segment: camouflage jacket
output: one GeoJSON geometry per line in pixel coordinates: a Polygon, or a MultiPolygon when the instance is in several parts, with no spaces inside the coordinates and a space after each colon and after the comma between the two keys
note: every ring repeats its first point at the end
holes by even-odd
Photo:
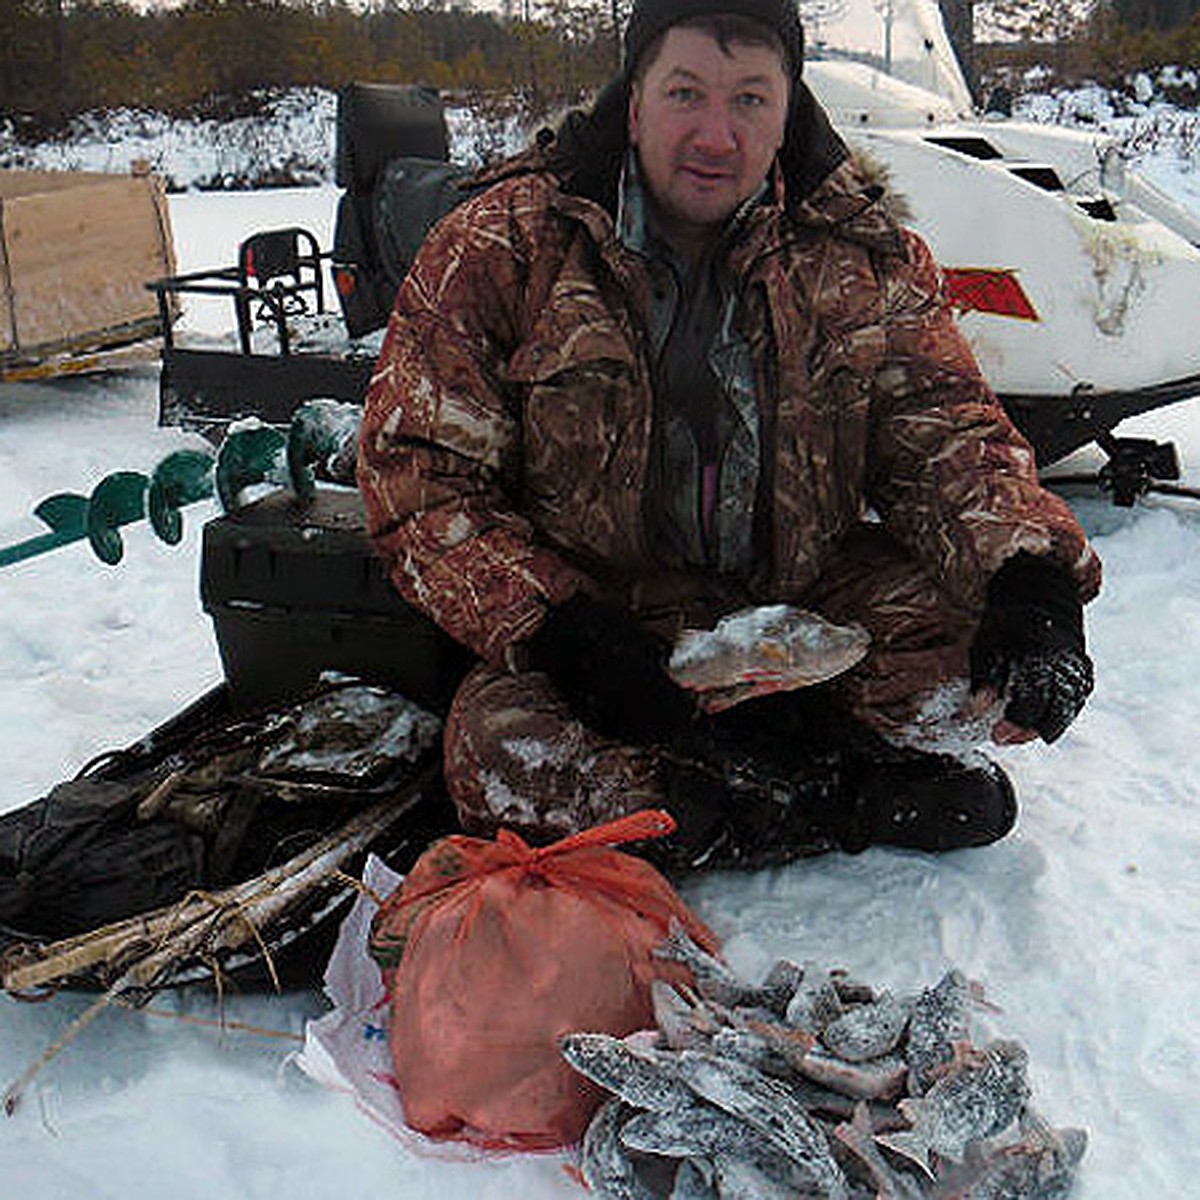
{"type": "MultiPolygon", "coordinates": [[[[605,207],[565,190],[544,170],[506,178],[451,213],[434,229],[401,287],[366,401],[358,470],[372,538],[399,592],[476,653],[493,662],[536,628],[546,608],[582,588],[619,597],[640,611],[673,591],[647,542],[643,512],[654,406],[647,355],[650,282],[643,259],[621,241],[605,207]]],[[[1067,505],[1039,485],[1032,451],[995,400],[939,295],[940,277],[924,242],[895,224],[852,163],[846,162],[804,200],[784,208],[781,190],[747,217],[730,251],[729,265],[741,288],[739,311],[758,386],[764,569],[748,594],[724,597],[730,603],[802,600],[847,532],[872,511],[963,608],[977,610],[992,572],[1018,549],[1051,556],[1073,572],[1085,601],[1099,589],[1099,563],[1067,505]]],[[[710,589],[721,605],[718,581],[691,580],[681,591],[710,589]]]]}

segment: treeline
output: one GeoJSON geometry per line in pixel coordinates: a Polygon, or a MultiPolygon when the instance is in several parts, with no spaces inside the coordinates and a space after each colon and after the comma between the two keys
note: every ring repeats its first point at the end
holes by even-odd
{"type": "Polygon", "coordinates": [[[1143,0],[1135,0],[1126,7],[1145,10],[1146,20],[1123,20],[1118,12],[1101,12],[1090,24],[1084,44],[1090,46],[1097,68],[1113,76],[1120,76],[1139,69],[1172,65],[1200,72],[1200,0],[1179,0],[1173,5],[1164,0],[1154,3],[1143,0]],[[1178,20],[1168,14],[1187,8],[1191,13],[1178,20]]]}
{"type": "MultiPolygon", "coordinates": [[[[428,84],[443,90],[514,96],[535,115],[575,101],[609,77],[617,65],[616,28],[630,0],[538,0],[531,19],[531,0],[502,0],[509,15],[449,8],[446,0],[416,0],[417,7],[401,7],[399,0],[374,0],[369,8],[339,0],[186,0],[174,7],[143,11],[122,0],[0,0],[0,116],[14,120],[26,134],[51,132],[79,111],[125,106],[157,110],[172,115],[233,115],[270,90],[306,84],[334,88],[353,79],[428,84]]],[[[1061,0],[940,0],[950,23],[980,32],[981,24],[1006,35],[1003,43],[977,47],[976,66],[981,77],[1048,61],[1066,83],[1088,76],[1110,85],[1132,70],[1171,64],[1200,64],[1200,0],[1105,0],[1082,27],[1061,0]]],[[[802,12],[830,0],[801,0],[802,12]]]]}
{"type": "Polygon", "coordinates": [[[1171,99],[1194,108],[1200,100],[1196,77],[1200,69],[1200,0],[1182,0],[1182,7],[1190,7],[1193,14],[1164,27],[1156,23],[1168,6],[1164,0],[1156,7],[1145,0],[1131,0],[1129,19],[1123,19],[1116,5],[1100,8],[1068,37],[1028,38],[976,46],[976,63],[982,80],[1014,79],[1013,73],[1032,67],[1051,68],[1055,77],[1052,82],[1071,86],[1089,79],[1118,90],[1135,73],[1170,66],[1192,69],[1191,74],[1182,74],[1175,86],[1164,89],[1171,99]],[[1151,10],[1161,15],[1153,18],[1151,10]]]}
{"type": "Polygon", "coordinates": [[[1170,31],[1186,24],[1200,13],[1200,0],[1112,0],[1111,8],[1118,22],[1130,30],[1151,29],[1161,31],[1170,31]]]}
{"type": "Polygon", "coordinates": [[[338,0],[186,0],[176,8],[140,11],[121,0],[4,0],[0,5],[0,114],[49,130],[80,111],[129,105],[176,115],[233,112],[257,92],[300,85],[338,86],[353,79],[428,84],[441,89],[518,92],[536,109],[570,102],[611,75],[616,63],[612,10],[584,0],[559,0],[538,10],[549,15],[537,20],[505,19],[498,14],[429,8],[405,9],[389,1],[365,11],[338,0]]]}

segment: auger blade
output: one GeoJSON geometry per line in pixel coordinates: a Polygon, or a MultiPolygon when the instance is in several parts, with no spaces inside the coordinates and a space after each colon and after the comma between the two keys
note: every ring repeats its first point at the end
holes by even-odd
{"type": "Polygon", "coordinates": [[[227,513],[234,512],[239,507],[240,495],[245,488],[263,482],[286,483],[286,439],[283,433],[269,425],[230,431],[220,446],[215,471],[216,488],[223,510],[227,513]]]}
{"type": "Polygon", "coordinates": [[[146,515],[145,499],[150,480],[140,472],[122,471],[110,475],[101,480],[92,493],[87,512],[87,535],[93,551],[100,560],[108,565],[117,565],[123,556],[123,544],[118,527],[139,520],[146,515]]]}
{"type": "Polygon", "coordinates": [[[147,496],[147,506],[150,523],[157,536],[168,544],[175,545],[182,539],[183,525],[180,509],[188,504],[213,495],[215,462],[214,455],[205,451],[186,449],[174,452],[161,462],[152,475],[147,496]]]}

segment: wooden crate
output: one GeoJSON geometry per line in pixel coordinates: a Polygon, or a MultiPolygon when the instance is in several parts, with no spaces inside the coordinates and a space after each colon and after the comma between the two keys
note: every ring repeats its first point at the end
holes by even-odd
{"type": "Polygon", "coordinates": [[[125,176],[86,172],[0,171],[0,367],[128,343],[157,335],[160,324],[156,299],[145,283],[176,271],[169,213],[162,181],[144,171],[125,176]]]}

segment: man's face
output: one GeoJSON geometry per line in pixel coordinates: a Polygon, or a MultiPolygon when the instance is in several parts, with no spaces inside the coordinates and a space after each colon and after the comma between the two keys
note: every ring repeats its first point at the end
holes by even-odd
{"type": "Polygon", "coordinates": [[[705,31],[676,26],[668,30],[658,55],[631,90],[628,118],[630,143],[637,148],[642,177],[671,232],[690,238],[706,237],[756,191],[768,174],[784,136],[789,86],[780,53],[767,45],[731,42],[724,51],[713,36],[705,31]]]}

